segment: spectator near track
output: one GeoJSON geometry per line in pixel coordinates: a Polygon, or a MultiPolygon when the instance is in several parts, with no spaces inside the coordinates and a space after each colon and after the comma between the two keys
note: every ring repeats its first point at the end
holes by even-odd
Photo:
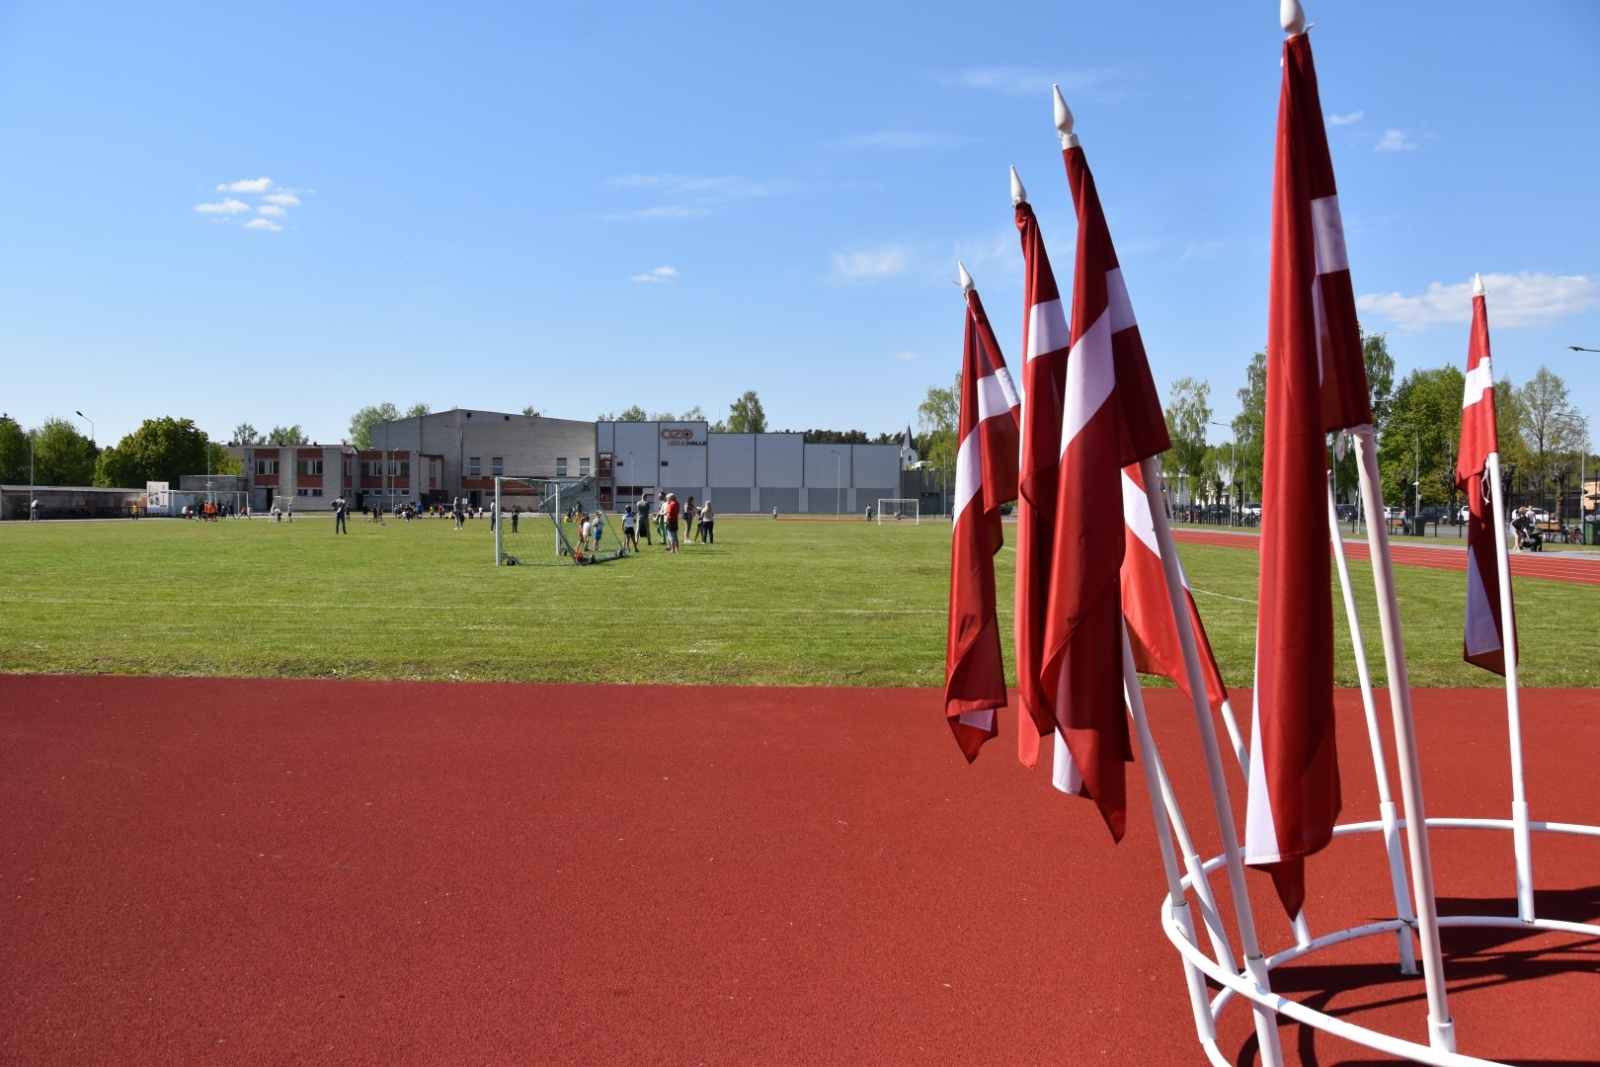
{"type": "Polygon", "coordinates": [[[711,500],[708,498],[700,510],[699,523],[699,535],[701,543],[708,544],[714,543],[714,513],[711,500]]]}
{"type": "Polygon", "coordinates": [[[343,496],[335,499],[334,503],[335,533],[348,533],[346,522],[347,505],[343,496]]]}
{"type": "Polygon", "coordinates": [[[453,499],[452,511],[454,520],[454,530],[460,530],[464,528],[465,510],[465,501],[459,496],[453,499]]]}

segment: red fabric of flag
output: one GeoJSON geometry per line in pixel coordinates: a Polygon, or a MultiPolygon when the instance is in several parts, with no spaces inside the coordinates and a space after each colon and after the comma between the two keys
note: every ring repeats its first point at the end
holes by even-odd
{"type": "Polygon", "coordinates": [[[1077,772],[1076,791],[1094,800],[1115,839],[1120,840],[1126,828],[1125,763],[1133,758],[1124,703],[1121,645],[1122,608],[1119,577],[1125,550],[1124,531],[1114,518],[1122,497],[1122,466],[1166,450],[1171,444],[1135,318],[1092,177],[1081,147],[1072,146],[1062,153],[1079,219],[1071,336],[1063,393],[1058,499],[1050,573],[1042,682],[1053,703],[1055,719],[1077,772]]]}
{"type": "Polygon", "coordinates": [[[1018,434],[1014,412],[1019,400],[976,290],[968,289],[959,419],[947,649],[945,705],[948,724],[969,762],[975,759],[982,744],[997,735],[996,709],[1007,705],[997,610],[993,558],[1003,544],[1000,505],[1016,497],[1018,434]]]}
{"type": "Polygon", "coordinates": [[[1023,394],[1020,440],[1014,632],[1019,702],[1018,755],[1026,767],[1037,765],[1040,738],[1056,729],[1049,696],[1040,684],[1050,563],[1057,502],[1062,387],[1071,340],[1064,309],[1036,217],[1025,200],[1016,206],[1015,220],[1020,236],[1025,270],[1023,394]]]}
{"type": "MultiPolygon", "coordinates": [[[[1189,697],[1190,687],[1178,632],[1167,589],[1162,559],[1140,464],[1126,465],[1121,473],[1125,552],[1120,574],[1123,617],[1127,623],[1135,664],[1140,672],[1169,678],[1189,697]]],[[[1208,702],[1213,711],[1219,710],[1228,695],[1180,561],[1186,602],[1206,684],[1208,702]]]]}
{"type": "Polygon", "coordinates": [[[1485,297],[1478,283],[1473,300],[1473,316],[1467,365],[1456,484],[1467,498],[1468,582],[1463,652],[1465,661],[1504,676],[1506,671],[1495,523],[1486,468],[1490,454],[1497,451],[1497,418],[1485,297]]]}
{"type": "Polygon", "coordinates": [[[1341,805],[1334,723],[1334,632],[1329,553],[1326,542],[1327,431],[1370,423],[1371,413],[1336,190],[1308,36],[1301,32],[1285,41],[1275,164],[1267,355],[1256,685],[1246,829],[1246,863],[1270,871],[1281,901],[1291,917],[1300,913],[1304,897],[1304,857],[1328,845],[1341,805]]]}

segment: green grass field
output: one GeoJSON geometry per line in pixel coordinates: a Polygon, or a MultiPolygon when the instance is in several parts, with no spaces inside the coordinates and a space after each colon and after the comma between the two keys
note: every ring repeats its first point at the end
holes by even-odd
{"type": "MultiPolygon", "coordinates": [[[[2,671],[743,684],[942,685],[949,536],[945,523],[884,528],[861,521],[782,521],[723,517],[716,546],[687,545],[677,558],[649,546],[637,557],[593,567],[492,567],[491,532],[482,520],[457,533],[447,521],[351,523],[349,536],[334,537],[330,519],[301,517],[300,521],[7,523],[0,527],[0,663],[2,671]]],[[[1524,680],[1528,685],[1600,685],[1600,588],[1519,578],[1516,593],[1524,646],[1524,680]]],[[[1464,575],[1400,566],[1398,577],[1413,685],[1498,685],[1497,678],[1460,662],[1464,575]]],[[[1256,555],[1246,550],[1187,545],[1181,551],[1227,682],[1248,685],[1252,663],[1256,555]]],[[[1369,570],[1353,563],[1375,677],[1383,677],[1369,570]]],[[[1013,551],[999,554],[1003,623],[1009,628],[1013,551]]],[[[1339,677],[1344,685],[1357,682],[1340,611],[1339,677]]],[[[536,536],[526,528],[506,543],[513,554],[536,536]]]]}

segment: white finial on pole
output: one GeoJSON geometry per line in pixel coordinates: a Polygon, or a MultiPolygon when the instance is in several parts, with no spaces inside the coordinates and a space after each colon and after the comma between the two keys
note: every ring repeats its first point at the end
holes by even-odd
{"type": "Polygon", "coordinates": [[[960,287],[964,293],[971,293],[975,288],[975,283],[970,274],[961,262],[958,259],[959,281],[960,287]]]}
{"type": "Polygon", "coordinates": [[[1075,121],[1058,85],[1053,85],[1054,101],[1054,112],[1055,124],[1062,142],[1063,149],[1068,149],[1079,146],[1080,140],[1074,132],[1075,121]]]}
{"type": "Polygon", "coordinates": [[[1011,194],[1014,206],[1019,206],[1027,201],[1026,191],[1014,166],[1011,166],[1010,171],[1011,194]]]}
{"type": "Polygon", "coordinates": [[[1481,280],[1481,275],[1475,272],[1473,287],[1473,296],[1484,296],[1486,291],[1481,280]]]}
{"type": "Polygon", "coordinates": [[[1283,29],[1289,36],[1294,36],[1303,32],[1306,27],[1305,13],[1299,0],[1281,0],[1280,9],[1280,22],[1283,29]]]}

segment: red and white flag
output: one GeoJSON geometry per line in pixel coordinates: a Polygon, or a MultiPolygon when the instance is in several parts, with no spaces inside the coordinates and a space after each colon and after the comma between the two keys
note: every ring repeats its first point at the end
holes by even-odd
{"type": "Polygon", "coordinates": [[[1473,316],[1469,346],[1456,483],[1467,497],[1468,581],[1464,644],[1464,660],[1500,675],[1506,674],[1497,545],[1488,471],[1489,455],[1498,451],[1496,407],[1485,296],[1480,277],[1474,277],[1473,316]]]}
{"type": "Polygon", "coordinates": [[[1284,45],[1273,198],[1256,673],[1246,829],[1246,863],[1271,871],[1279,897],[1291,917],[1300,913],[1304,897],[1304,857],[1327,846],[1341,805],[1334,718],[1334,629],[1329,552],[1324,531],[1327,519],[1327,432],[1371,423],[1371,412],[1339,207],[1309,39],[1298,24],[1284,45]]]}
{"type": "Polygon", "coordinates": [[[996,710],[1007,705],[997,610],[993,558],[1002,545],[1001,505],[1017,498],[1018,432],[1016,416],[1020,401],[969,273],[960,265],[961,282],[967,303],[959,419],[959,440],[956,469],[945,696],[946,716],[957,742],[970,763],[983,743],[997,735],[996,710]]]}
{"type": "Polygon", "coordinates": [[[1122,839],[1126,824],[1125,763],[1133,758],[1124,703],[1121,638],[1122,606],[1119,577],[1124,560],[1125,533],[1114,517],[1123,498],[1122,467],[1170,448],[1168,431],[1093,178],[1071,126],[1070,114],[1058,97],[1058,120],[1065,144],[1063,155],[1078,218],[1070,349],[1064,383],[1058,504],[1051,561],[1042,684],[1052,699],[1056,722],[1073,764],[1067,790],[1093,799],[1116,840],[1122,839]]]}
{"type": "Polygon", "coordinates": [[[1018,757],[1030,769],[1037,764],[1040,737],[1054,732],[1055,722],[1049,695],[1041,684],[1048,583],[1057,501],[1062,389],[1071,340],[1064,308],[1035,215],[1026,198],[1026,192],[1013,167],[1011,177],[1016,224],[1020,234],[1025,274],[1023,393],[1021,423],[1014,628],[1019,702],[1018,757]]]}
{"type": "MultiPolygon", "coordinates": [[[[1121,474],[1125,551],[1120,577],[1123,615],[1127,623],[1135,664],[1140,672],[1169,678],[1189,697],[1190,688],[1177,627],[1168,594],[1160,549],[1139,463],[1124,466],[1121,474]]],[[[1228,695],[1180,561],[1178,565],[1207,688],[1208,703],[1214,712],[1220,709],[1228,695]]]]}

